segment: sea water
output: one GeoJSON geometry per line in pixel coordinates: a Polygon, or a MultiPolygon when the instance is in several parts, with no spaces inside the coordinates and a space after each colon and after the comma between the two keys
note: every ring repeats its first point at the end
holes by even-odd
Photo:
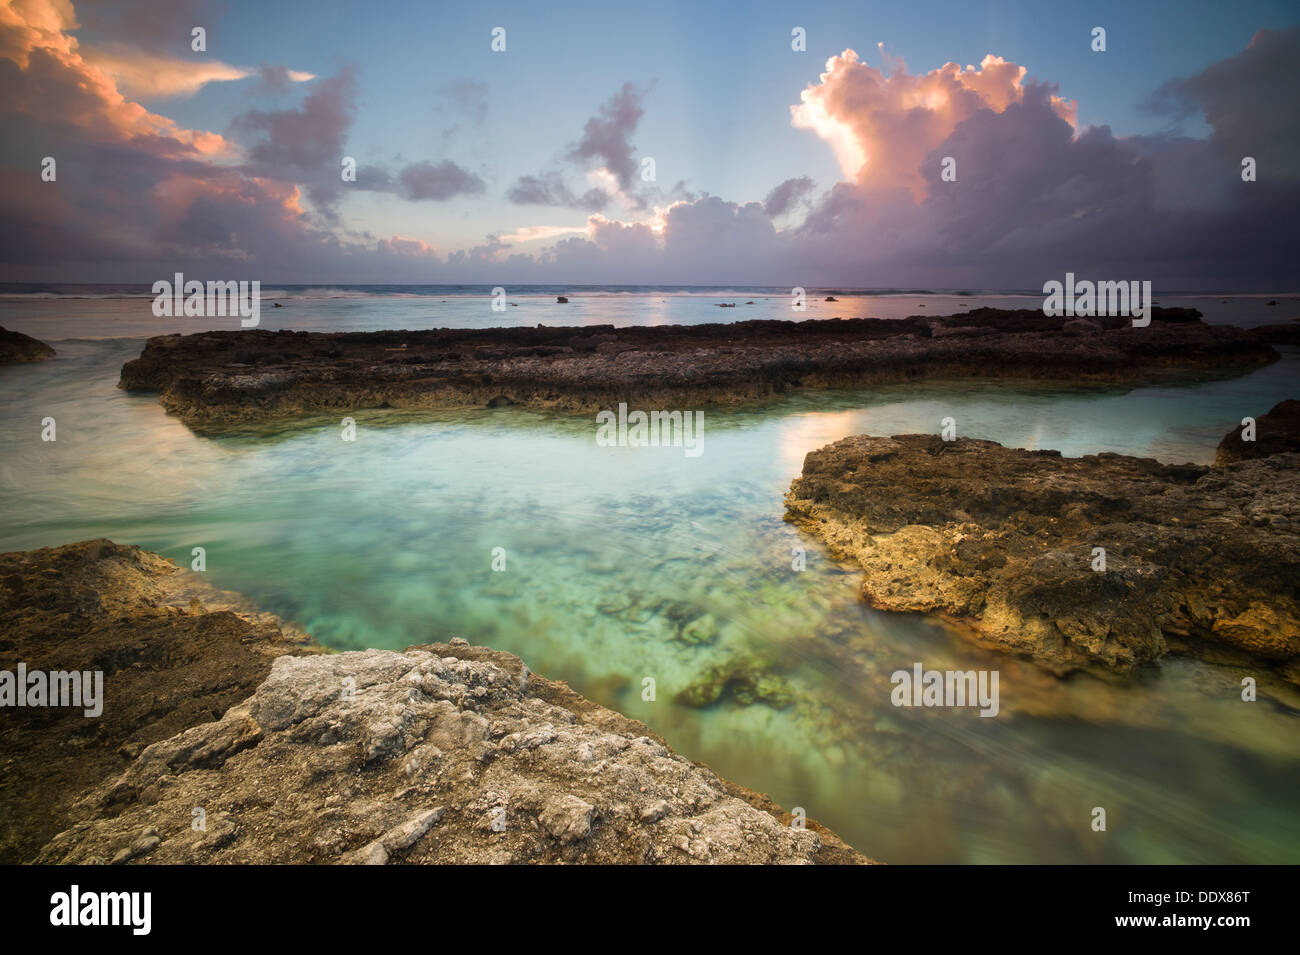
{"type": "MultiPolygon", "coordinates": [[[[807,453],[847,435],[934,432],[952,415],[960,434],[1076,455],[1104,450],[1208,464],[1224,432],[1294,394],[1300,350],[1245,376],[1137,389],[1052,387],[1007,382],[923,382],[846,392],[802,392],[756,409],[706,411],[705,453],[688,459],[681,448],[601,447],[593,418],[508,408],[421,414],[356,412],[356,441],[343,442],[338,420],[295,421],[202,439],[162,411],[156,398],[117,390],[120,365],[139,354],[145,334],[197,328],[151,318],[147,296],[80,297],[28,292],[0,300],[0,324],[51,341],[59,355],[44,363],[0,368],[0,550],[28,549],[102,536],[157,551],[189,567],[193,547],[204,547],[209,582],[244,594],[335,648],[398,647],[456,637],[518,653],[534,670],[651,726],[681,753],[828,825],[862,851],[889,862],[1300,862],[1300,718],[1295,691],[1273,689],[1242,703],[1239,683],[1254,671],[1171,657],[1122,682],[1081,674],[1061,681],[1029,662],[977,648],[926,617],[876,612],[860,602],[856,569],[836,562],[815,539],[783,521],[782,498],[807,453]],[[1001,711],[989,720],[970,708],[893,707],[889,674],[919,663],[929,670],[998,670],[1001,711]],[[707,708],[676,701],[679,693],[730,672],[763,673],[781,688],[780,699],[752,702],[729,693],[707,708]],[[56,418],[58,441],[40,440],[42,418],[56,418]],[[1091,827],[1096,807],[1106,809],[1106,831],[1091,827]]],[[[474,294],[397,295],[307,291],[262,314],[298,327],[337,329],[507,324],[474,294]]],[[[715,306],[720,292],[663,290],[590,295],[583,323],[730,321],[747,315],[715,306]]],[[[1254,324],[1289,319],[1296,305],[1241,297],[1206,318],[1254,324]]],[[[557,314],[548,288],[507,313],[557,314]]],[[[920,292],[894,314],[955,312],[920,292]]],[[[856,314],[880,314],[882,299],[834,292],[856,314]]],[[[1006,296],[951,296],[970,306],[1005,303],[1006,296]]],[[[725,301],[759,301],[762,290],[736,290],[725,301]]],[[[786,299],[754,317],[786,317],[786,299]]]]}

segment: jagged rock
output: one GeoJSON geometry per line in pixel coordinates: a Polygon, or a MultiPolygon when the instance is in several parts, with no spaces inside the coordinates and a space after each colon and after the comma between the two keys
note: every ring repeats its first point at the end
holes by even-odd
{"type": "Polygon", "coordinates": [[[56,353],[52,347],[26,335],[0,327],[0,365],[40,361],[53,357],[56,353]]]}
{"type": "Polygon", "coordinates": [[[867,860],[816,823],[800,832],[768,798],[729,782],[674,753],[643,725],[592,703],[564,686],[536,676],[514,655],[470,646],[464,639],[407,651],[324,654],[303,636],[149,552],[103,540],[0,556],[0,668],[22,661],[42,669],[104,669],[106,708],[98,720],[49,709],[12,710],[1,723],[0,848],[6,861],[153,862],[693,862],[697,861],[862,863],[867,860]],[[684,827],[695,834],[678,850],[684,827]]]}
{"type": "MultiPolygon", "coordinates": [[[[273,657],[286,653],[318,653],[305,636],[246,605],[237,595],[220,592],[160,556],[104,539],[0,555],[0,670],[14,671],[21,662],[31,671],[103,671],[103,713],[88,719],[81,708],[17,708],[0,710],[0,863],[27,861],[48,838],[71,823],[71,802],[88,786],[116,776],[148,746],[215,717],[249,695],[269,674],[273,657]]],[[[185,759],[215,758],[215,749],[187,753],[185,759]]],[[[236,738],[223,743],[227,750],[242,743],[236,738]]]]}
{"type": "Polygon", "coordinates": [[[1067,319],[1046,317],[1040,311],[980,309],[937,318],[758,321],[658,327],[553,327],[326,333],[255,329],[151,337],[140,357],[123,365],[119,386],[127,390],[159,392],[163,406],[195,429],[212,430],[286,417],[347,413],[373,408],[426,409],[507,403],[579,412],[613,408],[633,394],[642,410],[769,400],[792,389],[861,387],[920,378],[1008,378],[1137,384],[1191,369],[1215,376],[1240,372],[1275,361],[1279,355],[1252,331],[1204,324],[1195,310],[1153,308],[1150,326],[1135,329],[1128,318],[1092,318],[1098,331],[1078,335],[1067,319]]]}
{"type": "Polygon", "coordinates": [[[1264,457],[1274,454],[1293,452],[1300,452],[1300,400],[1291,399],[1280,402],[1267,413],[1256,420],[1254,441],[1242,441],[1245,425],[1239,425],[1222,439],[1216,453],[1216,464],[1220,465],[1242,460],[1264,457]]]}
{"type": "Polygon", "coordinates": [[[824,829],[788,826],[768,799],[741,789],[676,754],[644,727],[529,672],[515,656],[463,644],[278,658],[263,684],[221,718],[152,744],[117,778],[92,789],[78,802],[76,822],[48,842],[37,862],[227,863],[564,862],[620,863],[865,861],[824,829]],[[191,830],[194,807],[221,821],[223,837],[191,830]],[[439,758],[411,760],[423,748],[436,748],[439,758]],[[137,837],[146,825],[152,833],[146,850],[137,837]]]}
{"type": "Polygon", "coordinates": [[[1262,341],[1269,344],[1280,344],[1295,345],[1300,344],[1300,316],[1287,323],[1258,326],[1250,330],[1262,341]]]}
{"type": "Polygon", "coordinates": [[[1107,453],[1072,459],[1053,451],[1025,451],[971,438],[947,442],[932,434],[886,437],[854,436],[809,454],[786,499],[787,518],[823,537],[835,553],[855,559],[863,569],[862,596],[884,610],[938,612],[961,622],[963,630],[1001,649],[1028,655],[1061,672],[1091,666],[1126,671],[1175,649],[1195,653],[1236,653],[1300,683],[1300,615],[1295,581],[1300,580],[1300,454],[1280,454],[1221,467],[1177,465],[1107,453]],[[1097,548],[1104,548],[1105,570],[1094,570],[1097,548]]]}
{"type": "Polygon", "coordinates": [[[540,823],[550,835],[562,843],[569,843],[584,839],[589,835],[596,810],[593,805],[575,796],[563,795],[548,801],[539,816],[540,823]]]}

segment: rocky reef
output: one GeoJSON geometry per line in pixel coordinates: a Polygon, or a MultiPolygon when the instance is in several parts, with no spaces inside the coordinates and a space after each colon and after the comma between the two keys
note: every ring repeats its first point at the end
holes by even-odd
{"type": "Polygon", "coordinates": [[[1254,663],[1295,684],[1300,676],[1300,453],[1281,453],[1214,467],[1177,465],[1107,453],[1067,459],[1055,451],[1012,450],[990,441],[901,434],[893,437],[853,436],[809,454],[786,499],[787,518],[821,536],[835,553],[863,567],[862,596],[881,610],[939,612],[980,643],[1028,656],[1061,673],[1081,668],[1126,672],[1174,651],[1254,663]]]}
{"type": "Polygon", "coordinates": [[[0,327],[0,365],[40,361],[53,357],[56,353],[52,347],[38,340],[23,334],[0,327]]]}
{"type": "Polygon", "coordinates": [[[219,715],[251,693],[269,675],[272,658],[285,653],[316,653],[305,636],[244,605],[237,596],[205,587],[198,575],[181,572],[172,562],[141,549],[98,540],[38,550],[0,554],[0,670],[14,672],[21,662],[30,671],[103,671],[105,701],[101,715],[87,719],[80,708],[37,707],[0,709],[0,864],[25,861],[72,819],[71,804],[84,789],[121,772],[147,746],[219,715]]]}
{"type": "Polygon", "coordinates": [[[1155,308],[1150,326],[1135,329],[1128,318],[1069,319],[1045,317],[1040,311],[981,309],[943,318],[758,321],[706,325],[616,328],[612,326],[469,329],[333,333],[249,330],[155,337],[122,369],[119,388],[160,393],[164,407],[196,429],[214,429],[291,416],[344,413],[377,408],[418,409],[520,405],[580,412],[611,408],[623,400],[645,409],[760,401],[796,388],[856,387],[928,377],[990,377],[1137,384],[1182,371],[1223,375],[1276,361],[1277,352],[1248,330],[1203,324],[1195,310],[1155,308]]]}
{"type": "Polygon", "coordinates": [[[799,829],[769,798],[734,784],[674,752],[648,728],[529,671],[519,657],[457,641],[405,650],[327,653],[250,608],[205,606],[195,576],[150,553],[101,540],[0,557],[0,619],[5,623],[4,667],[22,659],[30,668],[105,669],[105,704],[100,718],[49,709],[8,711],[0,742],[3,860],[49,863],[864,863],[869,861],[814,821],[799,829]]]}
{"type": "Polygon", "coordinates": [[[1300,316],[1287,323],[1275,324],[1255,327],[1252,331],[1261,341],[1269,344],[1300,345],[1300,316]]]}
{"type": "Polygon", "coordinates": [[[1274,454],[1300,451],[1300,400],[1293,399],[1280,402],[1256,421],[1252,440],[1245,440],[1246,425],[1239,425],[1222,439],[1216,451],[1216,464],[1222,465],[1236,461],[1267,457],[1274,454]]]}

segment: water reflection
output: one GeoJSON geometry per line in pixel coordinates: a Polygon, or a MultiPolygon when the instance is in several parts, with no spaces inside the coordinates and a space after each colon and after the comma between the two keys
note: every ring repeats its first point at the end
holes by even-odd
{"type": "Polygon", "coordinates": [[[1059,681],[1031,665],[975,646],[931,621],[873,611],[857,599],[857,576],[782,519],[781,498],[808,452],[849,434],[936,431],[945,414],[958,418],[959,433],[1078,454],[1101,449],[1204,462],[1232,420],[1288,396],[1294,364],[1189,389],[1074,390],[931,382],[848,394],[801,394],[759,410],[708,412],[704,456],[686,460],[679,449],[601,448],[591,420],[505,409],[432,415],[358,414],[358,441],[345,445],[333,420],[202,439],[162,413],[155,400],[116,391],[117,370],[139,342],[66,342],[54,362],[0,373],[0,401],[18,426],[0,434],[0,546],[14,550],[104,535],[157,550],[188,566],[191,547],[205,546],[211,582],[246,594],[335,647],[400,647],[455,635],[520,653],[534,668],[651,725],[686,754],[827,823],[863,850],[893,862],[1300,861],[1300,747],[1293,694],[1271,690],[1256,705],[1239,702],[1240,670],[1172,658],[1134,682],[1114,683],[1084,675],[1059,681]],[[890,704],[890,673],[919,662],[932,669],[998,669],[1002,715],[985,720],[969,709],[897,709],[890,704]],[[47,413],[58,417],[59,442],[40,442],[39,421],[47,413]],[[1091,832],[1091,808],[1107,807],[1109,832],[1091,832]],[[717,690],[716,703],[700,708],[679,700],[717,690]],[[491,571],[492,548],[506,548],[507,572],[491,571]],[[794,546],[807,549],[807,571],[790,567],[794,546]],[[653,703],[640,696],[647,675],[658,684],[653,703]]]}

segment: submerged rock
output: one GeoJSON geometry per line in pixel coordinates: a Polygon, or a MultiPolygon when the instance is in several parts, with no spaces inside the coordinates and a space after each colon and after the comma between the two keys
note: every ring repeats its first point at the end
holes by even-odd
{"type": "Polygon", "coordinates": [[[1300,454],[1280,454],[1217,468],[1177,465],[1106,453],[1071,460],[1054,451],[1011,450],[991,441],[903,435],[891,437],[854,436],[809,454],[786,499],[787,519],[811,530],[863,567],[862,595],[874,606],[885,610],[939,612],[960,622],[978,641],[1029,656],[1061,672],[1091,666],[1126,671],[1175,650],[1204,655],[1234,653],[1300,683],[1300,612],[1295,581],[1300,580],[1300,454]]]}
{"type": "Polygon", "coordinates": [[[104,711],[98,719],[48,708],[7,711],[0,727],[0,854],[6,862],[77,863],[410,863],[583,862],[606,863],[861,863],[869,861],[814,822],[798,830],[770,799],[736,785],[674,752],[648,728],[531,672],[518,657],[455,640],[406,650],[324,653],[270,617],[238,604],[215,609],[219,595],[157,555],[104,540],[0,556],[0,668],[103,669],[104,711]]]}
{"type": "Polygon", "coordinates": [[[50,346],[29,336],[0,327],[0,364],[24,363],[44,360],[54,356],[57,352],[50,346]]]}
{"type": "Polygon", "coordinates": [[[795,698],[786,680],[768,667],[756,662],[740,659],[709,668],[700,679],[691,684],[677,694],[676,701],[694,707],[707,707],[726,700],[745,706],[761,703],[780,709],[790,704],[795,698]]]}

